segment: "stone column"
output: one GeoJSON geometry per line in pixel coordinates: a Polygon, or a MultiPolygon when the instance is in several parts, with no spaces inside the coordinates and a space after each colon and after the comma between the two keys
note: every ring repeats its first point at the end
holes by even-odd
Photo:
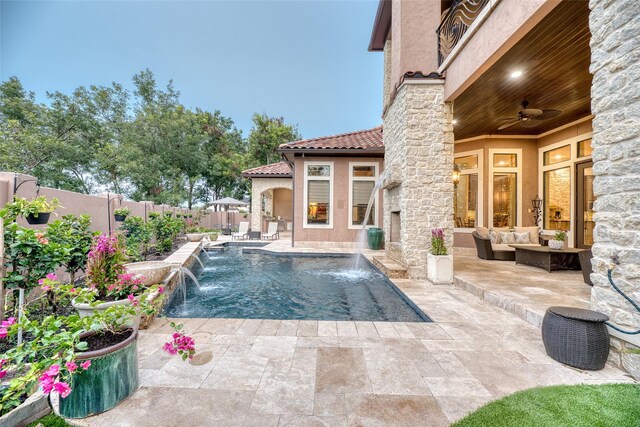
{"type": "Polygon", "coordinates": [[[426,278],[426,255],[430,247],[431,228],[444,228],[446,233],[446,244],[450,250],[453,245],[453,185],[452,181],[453,155],[453,144],[452,105],[444,102],[444,81],[439,78],[405,79],[388,109],[384,119],[385,169],[388,175],[385,181],[384,217],[386,255],[407,266],[411,278],[426,278]],[[396,241],[392,241],[391,218],[393,212],[400,212],[400,232],[396,241]]]}
{"type": "MultiPolygon", "coordinates": [[[[635,0],[590,0],[591,58],[590,70],[593,75],[591,95],[591,108],[594,115],[592,144],[593,150],[594,193],[596,197],[594,219],[596,223],[594,234],[592,279],[594,283],[591,298],[592,308],[608,315],[614,323],[631,330],[640,329],[640,314],[609,285],[606,272],[613,255],[618,255],[621,264],[614,269],[614,282],[636,302],[640,302],[640,51],[640,3],[635,0]]],[[[636,378],[640,378],[640,354],[630,354],[626,350],[639,348],[640,337],[613,333],[620,338],[612,338],[612,358],[615,363],[622,366],[636,378]]]]}

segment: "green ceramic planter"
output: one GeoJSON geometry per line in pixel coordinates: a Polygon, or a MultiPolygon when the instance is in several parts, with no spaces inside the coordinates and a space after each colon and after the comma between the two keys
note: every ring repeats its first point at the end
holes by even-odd
{"type": "Polygon", "coordinates": [[[384,234],[383,230],[379,228],[369,228],[367,231],[368,245],[371,250],[379,250],[382,246],[384,234]]]}
{"type": "Polygon", "coordinates": [[[96,351],[81,353],[76,359],[78,363],[87,360],[91,360],[91,367],[86,371],[73,376],[71,385],[72,391],[67,397],[59,400],[59,409],[60,415],[66,418],[81,418],[107,411],[115,406],[121,401],[132,394],[138,387],[137,329],[124,341],[108,348],[96,351]]]}

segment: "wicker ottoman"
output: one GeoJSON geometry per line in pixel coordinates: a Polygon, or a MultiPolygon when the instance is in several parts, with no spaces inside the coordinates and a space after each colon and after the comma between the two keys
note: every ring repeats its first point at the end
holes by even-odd
{"type": "Polygon", "coordinates": [[[549,307],[542,322],[542,337],[547,354],[552,358],[567,365],[586,370],[599,370],[605,367],[609,352],[609,335],[605,323],[609,317],[599,312],[583,309],[567,307],[549,307]]]}

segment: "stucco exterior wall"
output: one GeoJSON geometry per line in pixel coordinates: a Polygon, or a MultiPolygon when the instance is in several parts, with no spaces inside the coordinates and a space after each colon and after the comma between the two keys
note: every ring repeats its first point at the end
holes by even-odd
{"type": "MultiPolygon", "coordinates": [[[[294,170],[296,183],[294,197],[295,201],[294,214],[294,245],[298,242],[335,242],[345,243],[349,246],[355,246],[360,227],[350,227],[351,211],[349,204],[349,162],[376,162],[380,174],[384,167],[383,159],[378,157],[314,157],[308,156],[304,158],[296,157],[294,170]],[[333,224],[331,228],[304,228],[304,222],[307,212],[304,203],[304,161],[326,161],[334,163],[333,194],[333,202],[331,206],[333,213],[333,224]]],[[[377,227],[382,227],[382,210],[379,206],[377,218],[377,227]]],[[[377,205],[382,206],[385,201],[381,189],[378,194],[379,201],[377,205]]]]}
{"type": "MultiPolygon", "coordinates": [[[[595,242],[592,249],[594,257],[592,261],[594,272],[591,277],[594,283],[591,298],[593,308],[606,314],[617,324],[631,330],[640,329],[640,314],[610,286],[607,277],[607,270],[613,256],[618,255],[621,264],[614,269],[613,279],[633,300],[640,301],[640,129],[638,125],[640,107],[640,2],[633,0],[609,1],[605,0],[590,0],[591,60],[590,70],[593,74],[591,108],[594,115],[592,144],[593,150],[594,193],[597,198],[595,205],[595,242]]],[[[638,347],[612,337],[612,346],[621,352],[613,354],[615,362],[620,364],[636,378],[640,378],[640,354],[632,354],[625,351],[638,347]]]]}
{"type": "Polygon", "coordinates": [[[400,88],[384,119],[385,167],[389,176],[386,182],[384,213],[386,254],[390,257],[407,266],[411,278],[426,278],[426,261],[431,239],[431,228],[445,228],[447,248],[453,246],[453,184],[451,178],[453,163],[453,105],[444,103],[444,85],[442,80],[421,80],[416,82],[405,82],[400,88]],[[400,230],[398,242],[391,242],[391,216],[395,211],[400,211],[400,230]]]}
{"type": "MultiPolygon", "coordinates": [[[[254,231],[262,231],[262,214],[261,198],[262,193],[275,189],[284,189],[293,190],[293,178],[252,178],[251,219],[250,228],[254,231]]],[[[273,204],[268,209],[271,213],[273,204]]],[[[271,197],[270,192],[269,195],[271,197]]]]}
{"type": "MultiPolygon", "coordinates": [[[[58,219],[64,215],[72,214],[77,215],[86,214],[91,217],[91,229],[105,233],[118,230],[120,223],[115,221],[113,213],[115,209],[127,207],[131,210],[131,215],[139,216],[143,218],[151,212],[163,213],[168,211],[176,213],[190,213],[194,215],[193,220],[197,217],[196,211],[167,205],[156,205],[151,202],[137,202],[126,200],[120,195],[111,193],[107,199],[107,194],[93,195],[82,194],[53,188],[40,187],[39,195],[50,199],[56,197],[62,205],[55,212],[50,221],[58,219]]],[[[13,193],[15,174],[7,172],[0,172],[0,208],[13,198],[13,193]]],[[[17,196],[29,199],[36,197],[36,184],[34,176],[19,174],[17,179],[18,184],[23,183],[18,188],[17,196]]],[[[209,212],[199,218],[200,227],[215,228],[226,222],[226,212],[209,212]]],[[[31,228],[45,228],[47,225],[29,225],[23,218],[19,218],[18,223],[23,226],[27,226],[31,228]]],[[[236,224],[244,219],[243,214],[230,214],[230,220],[236,224]]]]}

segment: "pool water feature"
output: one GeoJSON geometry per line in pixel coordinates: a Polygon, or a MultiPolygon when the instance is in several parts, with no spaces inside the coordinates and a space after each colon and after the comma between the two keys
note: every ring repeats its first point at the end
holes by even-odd
{"type": "Polygon", "coordinates": [[[204,259],[204,269],[195,264],[193,271],[201,287],[186,286],[186,292],[175,292],[164,313],[167,317],[271,319],[387,321],[422,322],[432,321],[408,300],[386,277],[367,262],[363,262],[359,269],[354,268],[353,256],[315,256],[275,255],[259,253],[243,253],[242,247],[228,246],[224,250],[209,254],[209,259],[204,259]]]}

